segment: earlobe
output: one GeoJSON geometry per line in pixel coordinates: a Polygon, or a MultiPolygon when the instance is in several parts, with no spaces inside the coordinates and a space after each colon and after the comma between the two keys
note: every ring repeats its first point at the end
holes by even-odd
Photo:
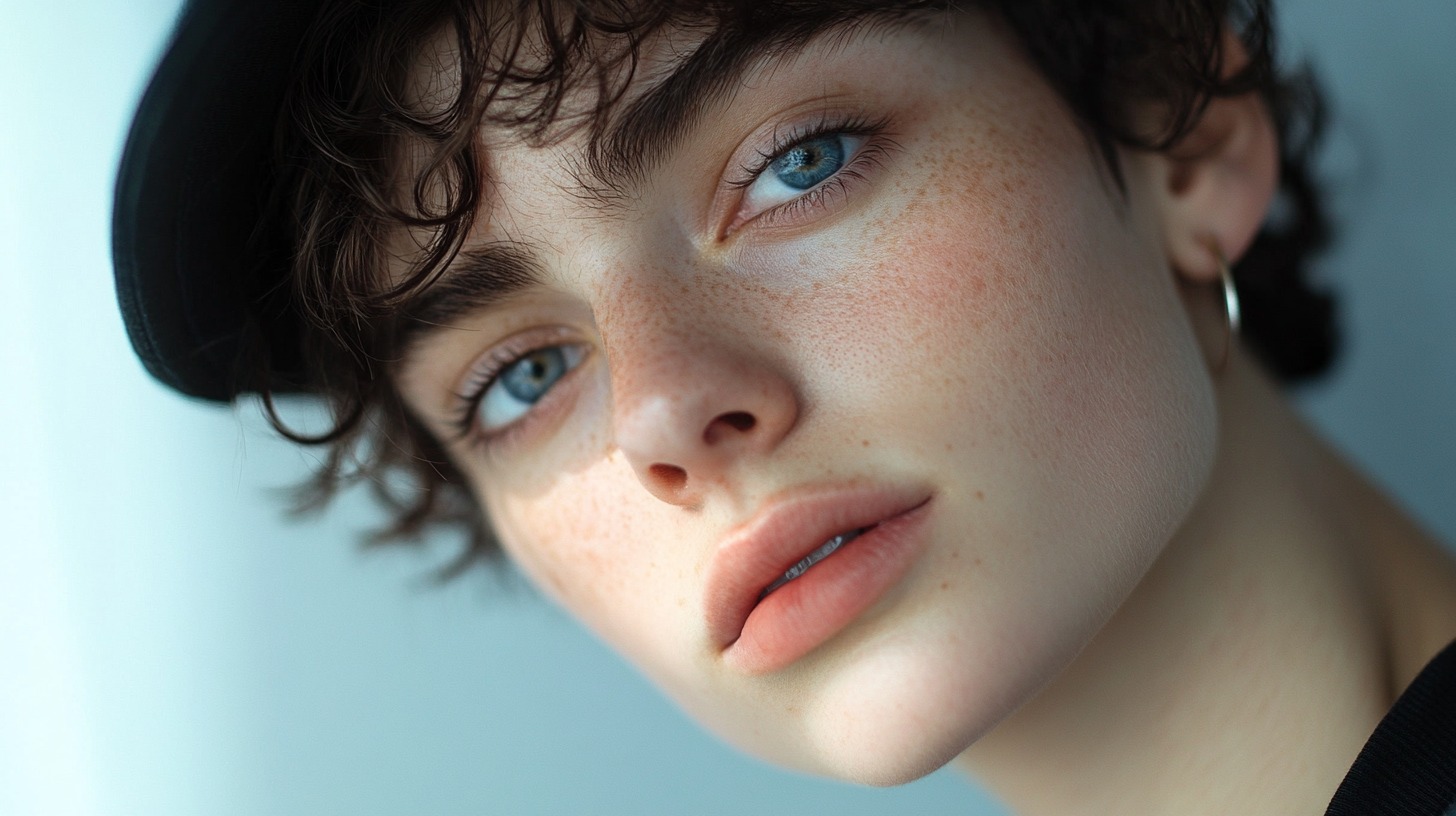
{"type": "Polygon", "coordinates": [[[1231,263],[1248,250],[1268,211],[1278,184],[1278,142],[1272,118],[1263,100],[1254,92],[1235,97],[1212,98],[1197,124],[1183,139],[1159,156],[1164,172],[1160,181],[1164,235],[1173,268],[1190,282],[1211,283],[1219,281],[1218,253],[1231,263]]]}

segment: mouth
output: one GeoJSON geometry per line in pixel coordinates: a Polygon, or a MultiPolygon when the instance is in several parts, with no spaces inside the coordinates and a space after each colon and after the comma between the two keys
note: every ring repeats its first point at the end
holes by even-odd
{"type": "Polygon", "coordinates": [[[813,566],[823,560],[873,527],[861,527],[851,531],[834,536],[791,567],[759,593],[758,600],[762,601],[767,596],[788,583],[802,576],[813,566]]]}
{"type": "Polygon", "coordinates": [[[704,615],[712,645],[730,665],[751,674],[763,674],[788,665],[840,632],[883,596],[907,573],[925,543],[920,530],[931,495],[927,489],[864,486],[800,491],[767,503],[762,511],[724,540],[709,563],[704,590],[704,615]]]}

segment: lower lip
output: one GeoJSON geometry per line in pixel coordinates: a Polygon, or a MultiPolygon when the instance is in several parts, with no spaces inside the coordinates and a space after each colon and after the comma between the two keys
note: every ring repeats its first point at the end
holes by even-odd
{"type": "Polygon", "coordinates": [[[925,537],[920,534],[927,512],[927,502],[880,523],[759,602],[750,613],[737,640],[724,650],[723,657],[728,664],[750,675],[770,674],[790,665],[839,633],[901,581],[920,553],[925,537]]]}

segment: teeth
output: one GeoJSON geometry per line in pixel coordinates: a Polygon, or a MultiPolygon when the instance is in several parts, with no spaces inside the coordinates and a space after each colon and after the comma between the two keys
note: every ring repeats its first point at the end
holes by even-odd
{"type": "Polygon", "coordinates": [[[803,575],[811,567],[824,559],[841,547],[858,537],[864,532],[864,527],[834,537],[828,540],[786,571],[783,575],[768,586],[760,593],[760,600],[787,583],[803,575]]]}

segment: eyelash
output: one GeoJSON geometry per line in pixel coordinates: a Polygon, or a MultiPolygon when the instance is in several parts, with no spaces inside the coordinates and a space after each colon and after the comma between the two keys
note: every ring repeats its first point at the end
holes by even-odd
{"type": "Polygon", "coordinates": [[[741,177],[726,183],[731,189],[744,190],[758,180],[774,161],[796,145],[829,135],[843,135],[864,137],[866,141],[845,166],[823,182],[791,200],[752,216],[748,221],[775,220],[790,217],[806,209],[821,206],[828,197],[843,193],[851,182],[864,181],[865,172],[879,166],[896,144],[885,136],[889,118],[872,119],[862,114],[837,118],[823,117],[812,125],[798,126],[785,133],[775,130],[769,150],[756,150],[758,160],[740,168],[741,177]]]}
{"type": "Polygon", "coordinates": [[[477,427],[475,418],[481,401],[488,390],[508,367],[526,356],[531,350],[519,351],[506,346],[490,350],[484,365],[473,367],[461,390],[455,393],[456,408],[450,421],[456,432],[457,440],[470,436],[477,427]]]}
{"type": "MultiPolygon", "coordinates": [[[[460,391],[454,393],[456,406],[450,419],[457,440],[468,440],[483,445],[501,445],[506,443],[532,421],[538,410],[533,407],[517,420],[496,431],[488,433],[480,429],[477,418],[482,401],[489,390],[507,369],[535,352],[555,346],[572,344],[563,338],[543,343],[539,336],[523,339],[520,343],[510,342],[492,349],[483,361],[472,368],[460,391]]],[[[563,375],[563,381],[573,373],[574,369],[563,375]]],[[[550,399],[549,393],[543,400],[550,399]]]]}

